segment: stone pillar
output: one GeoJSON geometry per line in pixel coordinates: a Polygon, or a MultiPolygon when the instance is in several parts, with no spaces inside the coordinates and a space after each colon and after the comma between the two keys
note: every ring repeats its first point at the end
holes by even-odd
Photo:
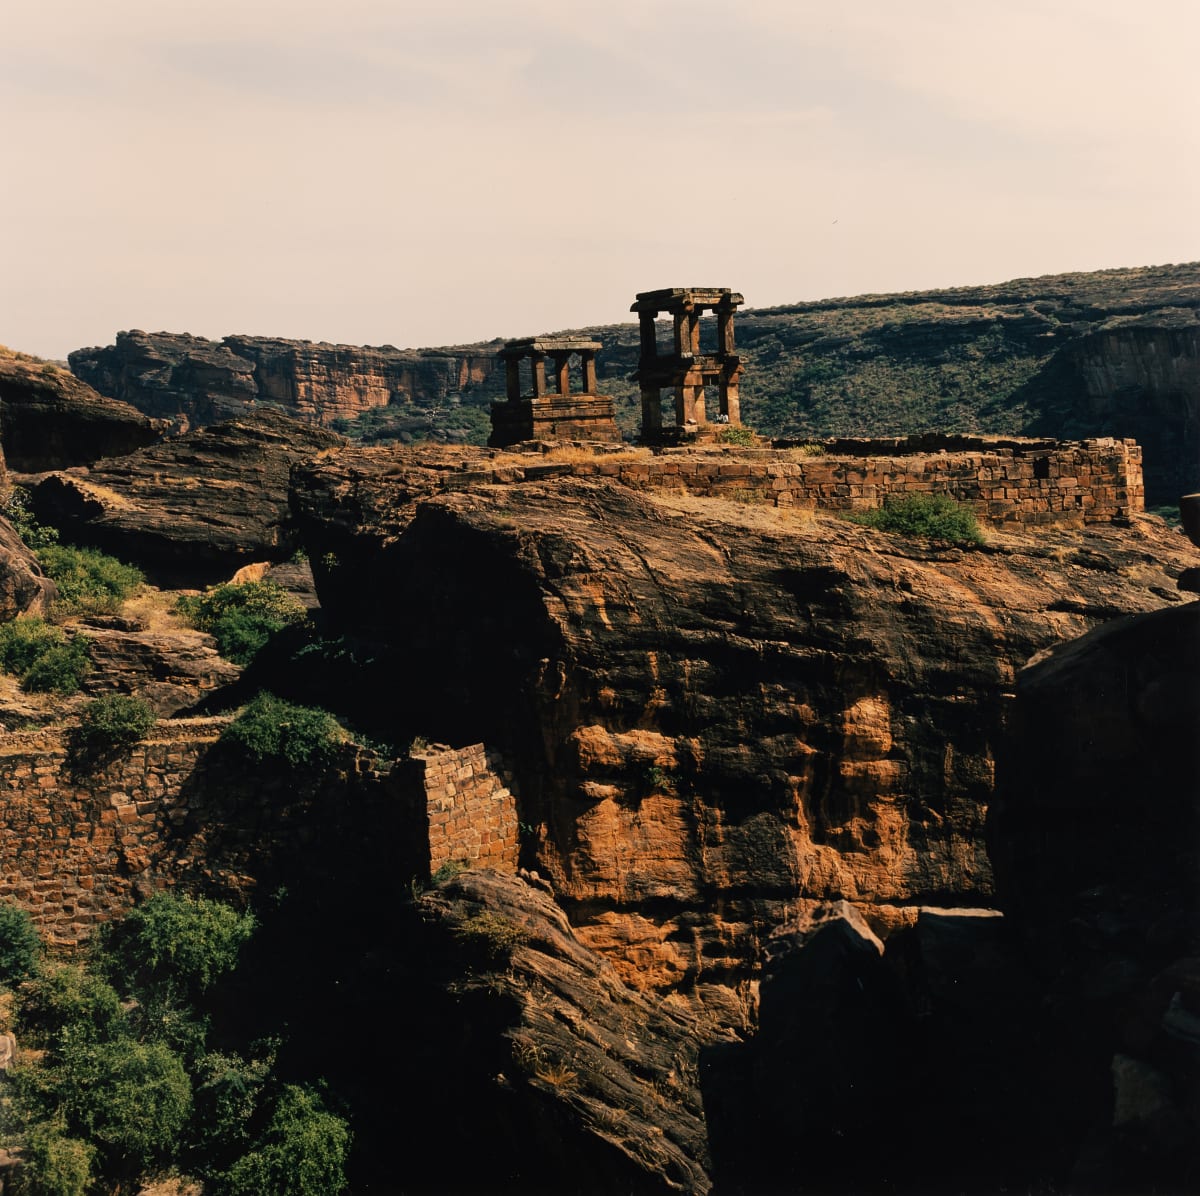
{"type": "Polygon", "coordinates": [[[684,383],[675,386],[673,390],[676,425],[682,428],[688,421],[692,406],[690,392],[691,388],[684,383]]]}
{"type": "Polygon", "coordinates": [[[694,307],[688,306],[688,336],[691,356],[696,356],[700,355],[700,317],[703,309],[698,306],[694,307]]]}
{"type": "Polygon", "coordinates": [[[552,355],[554,365],[554,380],[556,394],[565,395],[570,394],[569,368],[570,354],[556,353],[552,355]]]}
{"type": "Polygon", "coordinates": [[[724,309],[718,308],[716,312],[718,327],[718,352],[722,354],[731,354],[735,352],[733,309],[724,309]]]}
{"type": "Polygon", "coordinates": [[[706,409],[706,398],[704,385],[702,383],[693,387],[692,419],[698,424],[707,424],[706,409]]]}
{"type": "Polygon", "coordinates": [[[727,374],[723,371],[719,385],[719,404],[721,414],[727,416],[730,425],[740,425],[739,373],[735,371],[727,374]]]}
{"type": "Polygon", "coordinates": [[[688,312],[680,311],[674,314],[674,352],[677,357],[683,357],[691,354],[691,338],[688,312]]]}
{"type": "Polygon", "coordinates": [[[657,313],[643,311],[639,314],[640,352],[643,360],[651,359],[657,356],[657,337],[655,323],[657,313]]]}
{"type": "Polygon", "coordinates": [[[597,393],[597,381],[595,359],[595,353],[592,349],[581,352],[582,381],[583,393],[591,395],[597,393]]]}
{"type": "Polygon", "coordinates": [[[547,392],[544,354],[534,352],[531,357],[533,393],[533,398],[543,398],[547,392]]]}
{"type": "Polygon", "coordinates": [[[520,365],[520,359],[516,357],[507,357],[505,361],[506,381],[506,395],[509,400],[519,400],[521,396],[520,365]]]}
{"type": "Polygon", "coordinates": [[[641,390],[642,424],[643,431],[658,432],[662,427],[661,398],[659,387],[642,385],[641,390]]]}

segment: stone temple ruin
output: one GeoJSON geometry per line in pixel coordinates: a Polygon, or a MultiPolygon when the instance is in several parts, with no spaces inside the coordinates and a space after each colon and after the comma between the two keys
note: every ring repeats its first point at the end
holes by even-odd
{"type": "Polygon", "coordinates": [[[682,431],[697,429],[708,422],[705,387],[717,386],[720,423],[740,424],[739,383],[743,367],[735,348],[733,319],[736,308],[744,302],[743,296],[725,288],[673,288],[639,293],[630,310],[638,314],[640,326],[640,360],[634,380],[640,382],[643,439],[653,440],[663,435],[662,389],[673,389],[675,426],[682,431]],[[700,341],[700,318],[705,310],[712,310],[716,315],[717,341],[714,351],[702,353],[700,341]],[[665,312],[674,318],[673,341],[669,352],[661,352],[657,340],[656,319],[665,312]]]}
{"type": "MultiPolygon", "coordinates": [[[[739,381],[744,368],[735,347],[733,318],[744,297],[728,288],[666,288],[638,293],[630,310],[640,317],[640,357],[632,379],[641,385],[642,440],[652,442],[693,434],[709,423],[705,387],[715,387],[719,410],[713,422],[740,425],[739,381]],[[716,345],[709,351],[701,351],[701,316],[711,310],[716,317],[716,345]],[[663,313],[673,318],[672,344],[659,348],[656,321],[663,313]],[[663,426],[662,390],[673,391],[674,423],[663,426]]],[[[603,344],[581,336],[523,338],[507,342],[497,355],[506,366],[506,400],[492,404],[490,447],[503,447],[534,440],[571,439],[620,442],[611,397],[597,393],[595,359],[603,344]],[[581,361],[582,390],[571,392],[570,365],[573,356],[581,361]],[[528,392],[523,388],[523,361],[530,361],[528,392]],[[547,379],[547,358],[552,364],[551,378],[547,379]]]]}
{"type": "Polygon", "coordinates": [[[492,404],[492,431],[488,446],[501,447],[531,440],[574,439],[620,442],[621,436],[614,419],[613,399],[597,393],[595,358],[602,343],[582,337],[532,337],[507,342],[498,355],[506,366],[506,400],[492,404]],[[580,359],[582,374],[582,391],[572,393],[570,385],[570,364],[573,357],[580,359]],[[531,392],[522,394],[522,362],[530,360],[531,392]],[[547,390],[546,359],[551,360],[553,391],[547,390]]]}

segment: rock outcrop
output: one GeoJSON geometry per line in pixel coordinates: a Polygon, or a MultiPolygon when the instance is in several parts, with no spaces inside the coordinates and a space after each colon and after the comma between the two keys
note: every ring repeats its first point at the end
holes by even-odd
{"type": "Polygon", "coordinates": [[[0,518],[0,622],[4,622],[20,614],[44,614],[58,595],[57,588],[43,573],[34,555],[25,545],[7,519],[0,518]]]}
{"type": "Polygon", "coordinates": [[[420,1041],[405,1041],[403,1066],[424,1077],[421,1102],[407,1102],[402,1115],[414,1142],[422,1143],[402,1164],[406,1187],[421,1191],[555,1192],[708,1193],[712,1182],[699,1074],[700,1040],[724,1037],[697,1021],[682,1002],[664,1002],[626,987],[611,964],[582,945],[553,899],[525,879],[470,870],[424,894],[415,905],[416,929],[406,936],[408,959],[394,982],[403,1023],[422,1026],[420,1041]],[[447,1160],[454,1159],[453,1178],[446,1173],[447,1160]]]}
{"type": "Polygon", "coordinates": [[[988,905],[995,897],[983,826],[1017,671],[1033,654],[1118,614],[1179,602],[1173,579],[1196,558],[1191,546],[1153,517],[1083,532],[992,535],[986,548],[964,550],[875,533],[829,517],[684,495],[653,497],[603,479],[570,477],[571,465],[522,466],[511,459],[347,449],[297,471],[293,501],[314,561],[323,606],[338,628],[395,648],[370,698],[386,721],[441,740],[482,741],[505,752],[516,768],[528,859],[549,877],[581,940],[611,958],[628,980],[665,991],[683,990],[729,1023],[751,1015],[761,936],[813,902],[846,898],[878,929],[908,924],[920,905],[988,905]]]}
{"type": "Polygon", "coordinates": [[[400,350],[393,347],[350,346],[240,335],[228,336],[220,343],[185,334],[133,332],[119,332],[113,346],[77,350],[69,356],[73,372],[103,393],[118,397],[147,413],[164,418],[185,429],[243,415],[248,409],[271,405],[303,421],[327,425],[338,419],[352,420],[373,408],[389,406],[431,408],[455,393],[483,382],[496,369],[495,347],[488,345],[455,350],[400,350]]]}
{"type": "Polygon", "coordinates": [[[38,518],[63,530],[71,540],[96,547],[142,568],[154,583],[177,586],[198,586],[226,580],[242,565],[265,560],[284,560],[299,546],[288,519],[288,482],[291,466],[345,442],[338,435],[269,410],[190,433],[96,465],[47,475],[32,488],[32,503],[38,518]]]}
{"type": "Polygon", "coordinates": [[[1075,1166],[1074,1185],[1085,1190],[1184,1191],[1200,1170],[1200,1113],[1195,1102],[1200,1085],[1200,765],[1195,736],[1200,720],[1200,604],[1114,621],[1030,664],[1018,678],[1016,725],[1008,766],[1001,769],[991,835],[1000,893],[1040,979],[1060,1037],[1072,1041],[1085,1061],[1076,1099],[1086,1101],[1091,1120],[1075,1166]]]}
{"type": "Polygon", "coordinates": [[[103,457],[123,455],[159,440],[163,427],[125,403],[106,397],[56,365],[19,355],[0,354],[0,436],[9,468],[18,472],[36,472],[89,464],[103,457]]]}
{"type": "MultiPolygon", "coordinates": [[[[745,310],[737,317],[738,352],[746,366],[742,389],[742,418],[765,435],[797,437],[872,436],[954,431],[1073,440],[1099,436],[1136,439],[1145,448],[1147,493],[1150,504],[1174,504],[1180,494],[1200,488],[1200,381],[1200,266],[1190,264],[1022,279],[993,286],[866,296],[745,310]]],[[[486,407],[505,392],[495,342],[427,350],[339,346],[244,336],[228,336],[219,344],[184,335],[128,332],[107,348],[80,350],[70,356],[73,370],[98,389],[152,414],[195,424],[234,415],[248,405],[269,403],[316,423],[367,415],[352,433],[357,439],[486,436],[486,407]]],[[[573,330],[603,345],[597,361],[601,391],[615,399],[617,421],[628,436],[638,429],[638,390],[630,380],[641,352],[635,323],[573,330]]],[[[701,347],[715,346],[715,320],[702,320],[701,347]]]]}

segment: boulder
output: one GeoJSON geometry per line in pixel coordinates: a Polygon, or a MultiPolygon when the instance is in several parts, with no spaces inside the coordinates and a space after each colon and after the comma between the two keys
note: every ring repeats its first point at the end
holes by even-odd
{"type": "Polygon", "coordinates": [[[23,356],[0,354],[0,437],[10,470],[32,473],[89,464],[101,458],[122,455],[157,441],[162,433],[162,425],[123,402],[103,396],[56,365],[23,356]]]}
{"type": "Polygon", "coordinates": [[[25,545],[9,521],[0,516],[0,623],[22,614],[45,614],[49,606],[58,596],[57,587],[43,573],[34,554],[25,545]]]}
{"type": "Polygon", "coordinates": [[[90,468],[49,474],[31,488],[33,507],[40,520],[58,526],[70,540],[99,548],[141,568],[154,583],[177,587],[196,587],[223,581],[245,564],[262,560],[285,561],[299,544],[288,517],[288,475],[293,465],[345,441],[337,435],[269,410],[167,440],[117,459],[101,461],[90,468]]]}

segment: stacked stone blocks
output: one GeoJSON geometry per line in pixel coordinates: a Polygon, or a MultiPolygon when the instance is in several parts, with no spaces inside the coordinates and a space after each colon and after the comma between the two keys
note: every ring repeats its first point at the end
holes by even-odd
{"type": "Polygon", "coordinates": [[[519,826],[516,799],[502,762],[480,743],[457,750],[439,747],[414,755],[422,770],[428,820],[429,867],[431,874],[447,863],[471,863],[506,871],[516,871],[519,853],[519,826]]]}

